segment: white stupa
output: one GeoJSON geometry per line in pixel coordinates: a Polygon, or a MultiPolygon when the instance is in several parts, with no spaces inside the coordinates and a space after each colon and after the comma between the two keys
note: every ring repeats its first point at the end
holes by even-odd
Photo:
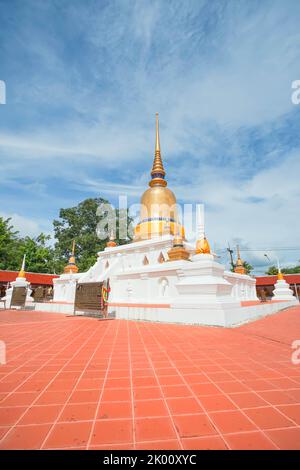
{"type": "Polygon", "coordinates": [[[226,271],[224,266],[218,262],[216,257],[211,251],[209,243],[205,235],[204,211],[200,209],[197,214],[197,244],[187,242],[183,225],[179,220],[175,195],[168,186],[160,149],[158,114],[156,120],[156,131],[155,152],[149,185],[142,195],[139,221],[135,228],[133,241],[127,244],[118,245],[112,236],[105,249],[99,252],[96,263],[85,273],[74,272],[74,259],[67,267],[64,274],[54,281],[54,302],[40,304],[36,307],[41,310],[74,314],[75,286],[87,283],[103,283],[109,280],[110,290],[108,302],[108,311],[119,319],[227,326],[233,326],[275,312],[290,305],[291,301],[263,305],[259,305],[256,293],[256,280],[245,273],[240,260],[236,272],[226,271]]]}
{"type": "Polygon", "coordinates": [[[295,303],[297,303],[297,300],[294,295],[292,290],[289,285],[285,280],[282,273],[280,267],[278,271],[277,281],[275,284],[275,288],[273,292],[272,302],[273,301],[283,300],[291,301],[295,300],[295,303]]]}
{"type": "Polygon", "coordinates": [[[34,301],[34,300],[31,296],[32,291],[30,287],[30,282],[26,280],[25,265],[26,258],[26,254],[24,254],[22,262],[22,265],[17,277],[16,280],[10,283],[10,287],[6,290],[6,295],[1,300],[5,300],[5,304],[6,308],[10,308],[13,290],[14,287],[26,287],[27,291],[26,298],[26,305],[32,305],[34,301]]]}

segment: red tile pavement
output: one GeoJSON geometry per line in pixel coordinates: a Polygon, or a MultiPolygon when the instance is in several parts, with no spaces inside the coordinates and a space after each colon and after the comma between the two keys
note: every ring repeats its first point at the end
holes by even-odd
{"type": "Polygon", "coordinates": [[[0,339],[6,342],[7,364],[0,366],[0,449],[245,449],[300,449],[300,365],[294,365],[291,360],[293,340],[300,339],[300,307],[295,307],[270,317],[232,329],[112,320],[104,321],[96,319],[28,311],[0,311],[0,339]]]}

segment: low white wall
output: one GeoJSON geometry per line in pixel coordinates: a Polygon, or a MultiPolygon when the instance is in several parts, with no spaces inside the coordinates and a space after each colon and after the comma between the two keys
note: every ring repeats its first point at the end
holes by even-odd
{"type": "Polygon", "coordinates": [[[73,314],[74,312],[74,304],[60,303],[42,303],[36,302],[35,304],[34,302],[35,309],[36,311],[40,311],[52,313],[73,314]]]}
{"type": "Polygon", "coordinates": [[[220,305],[219,309],[215,305],[189,306],[182,307],[173,305],[169,308],[163,308],[124,306],[110,307],[109,312],[116,312],[116,318],[130,320],[134,320],[158,322],[171,323],[229,327],[234,327],[273,314],[291,306],[300,304],[296,301],[282,302],[264,303],[252,306],[242,307],[220,305]]]}

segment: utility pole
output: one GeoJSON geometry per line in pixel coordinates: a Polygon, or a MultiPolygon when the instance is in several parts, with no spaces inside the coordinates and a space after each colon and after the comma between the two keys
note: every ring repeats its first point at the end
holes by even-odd
{"type": "Polygon", "coordinates": [[[228,242],[228,246],[227,250],[229,254],[231,262],[232,269],[234,270],[235,264],[234,266],[233,255],[233,251],[230,247],[229,243],[228,242]]]}

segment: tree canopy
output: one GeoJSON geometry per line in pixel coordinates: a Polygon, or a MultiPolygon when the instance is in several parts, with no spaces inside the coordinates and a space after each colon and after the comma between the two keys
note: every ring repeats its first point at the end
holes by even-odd
{"type": "MultiPolygon", "coordinates": [[[[76,206],[60,210],[58,219],[53,221],[54,231],[54,244],[51,236],[42,233],[35,237],[21,237],[11,224],[11,219],[0,218],[0,269],[7,270],[20,270],[23,256],[26,252],[26,271],[45,273],[62,273],[64,268],[68,261],[71,252],[73,239],[76,241],[75,256],[79,272],[83,272],[90,268],[96,260],[98,252],[104,249],[109,237],[108,226],[101,239],[97,230],[98,223],[107,218],[107,213],[98,210],[99,206],[111,208],[111,215],[114,210],[107,200],[100,198],[90,198],[81,202],[76,206]]],[[[117,244],[127,243],[130,239],[119,239],[119,226],[121,220],[125,220],[128,227],[132,221],[128,214],[128,210],[123,211],[115,210],[116,219],[113,226],[117,244]]]]}
{"type": "MultiPolygon", "coordinates": [[[[61,209],[59,213],[59,219],[53,221],[56,242],[55,245],[55,251],[57,262],[61,271],[66,262],[70,253],[72,242],[75,238],[76,244],[76,263],[80,272],[86,271],[91,266],[95,263],[98,252],[104,249],[109,237],[108,227],[101,240],[97,231],[98,224],[108,215],[100,210],[101,206],[110,207],[112,214],[113,210],[108,201],[101,198],[91,198],[83,201],[74,207],[66,209],[61,209]]],[[[114,226],[114,233],[118,244],[126,243],[126,240],[120,240],[118,227],[121,216],[120,211],[116,209],[116,226],[114,226]]],[[[127,224],[131,224],[131,220],[126,209],[127,224]]]]}
{"type": "MultiPolygon", "coordinates": [[[[281,268],[281,272],[284,274],[295,274],[300,273],[300,260],[299,260],[297,265],[288,268],[286,267],[281,268]]],[[[267,275],[277,275],[278,273],[278,268],[275,266],[270,266],[268,270],[266,272],[267,275]]]]}
{"type": "Polygon", "coordinates": [[[50,239],[50,235],[46,235],[42,233],[36,237],[32,238],[27,235],[23,238],[19,236],[19,232],[14,229],[11,224],[11,219],[4,219],[0,217],[0,269],[13,270],[19,270],[21,266],[23,256],[26,252],[26,270],[32,272],[39,272],[44,273],[49,272],[53,272],[54,268],[53,255],[53,249],[49,246],[47,244],[50,239]]]}

